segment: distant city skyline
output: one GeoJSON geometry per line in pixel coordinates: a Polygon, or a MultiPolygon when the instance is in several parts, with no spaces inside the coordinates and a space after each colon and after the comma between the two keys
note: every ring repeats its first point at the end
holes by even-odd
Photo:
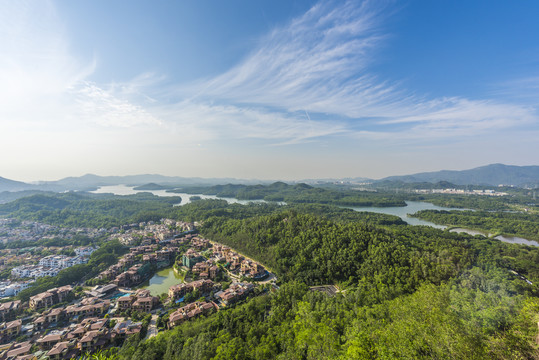
{"type": "Polygon", "coordinates": [[[0,177],[22,181],[57,180],[68,176],[154,174],[188,177],[297,180],[311,178],[382,177],[430,171],[468,169],[489,164],[538,165],[539,141],[539,35],[539,3],[395,1],[212,1],[198,2],[0,1],[0,177]]]}

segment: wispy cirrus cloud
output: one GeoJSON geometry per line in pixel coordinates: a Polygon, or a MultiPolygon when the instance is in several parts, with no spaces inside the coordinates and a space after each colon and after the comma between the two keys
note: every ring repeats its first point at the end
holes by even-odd
{"type": "MultiPolygon", "coordinates": [[[[112,86],[100,86],[88,80],[97,69],[96,59],[82,60],[72,55],[62,20],[57,14],[54,4],[49,1],[38,2],[21,0],[16,2],[4,1],[0,3],[0,78],[0,127],[7,130],[30,128],[38,129],[43,128],[77,127],[81,122],[86,125],[129,127],[144,124],[160,125],[160,121],[155,118],[141,106],[124,95],[129,94],[132,98],[135,91],[133,84],[144,81],[144,77],[134,79],[130,88],[117,89],[112,86]]],[[[3,135],[11,136],[8,130],[3,135]]]]}
{"type": "Polygon", "coordinates": [[[240,104],[253,104],[272,107],[286,111],[302,111],[306,109],[313,112],[330,113],[352,117],[377,116],[380,112],[391,113],[393,109],[386,107],[388,103],[405,106],[406,94],[398,90],[396,85],[381,81],[367,70],[385,37],[380,28],[384,8],[379,3],[365,2],[349,2],[336,4],[332,2],[317,4],[306,13],[286,25],[276,29],[259,41],[259,46],[245,59],[224,74],[179,88],[186,97],[194,91],[198,100],[218,98],[240,104]]]}
{"type": "Polygon", "coordinates": [[[99,130],[115,128],[124,136],[123,141],[130,144],[148,142],[145,130],[152,128],[151,135],[175,145],[179,137],[185,142],[204,140],[220,143],[258,139],[264,144],[285,145],[317,141],[335,137],[367,140],[383,143],[389,141],[421,142],[427,139],[449,139],[518,129],[539,122],[535,104],[460,97],[434,98],[416,93],[397,79],[383,79],[371,69],[379,51],[385,44],[389,35],[384,30],[384,25],[391,13],[391,8],[378,1],[320,2],[293,20],[274,29],[260,39],[249,54],[239,63],[223,73],[188,84],[168,85],[166,76],[144,71],[133,79],[122,82],[96,83],[91,77],[99,66],[95,59],[80,60],[70,52],[66,32],[51,3],[45,2],[3,2],[0,16],[0,140],[12,137],[9,132],[17,126],[22,134],[26,129],[21,124],[39,125],[49,128],[81,125],[94,131],[95,137],[99,139],[99,130]]]}
{"type": "Polygon", "coordinates": [[[179,133],[187,133],[192,136],[206,140],[235,139],[262,139],[270,141],[275,145],[289,144],[308,141],[321,137],[345,133],[347,129],[346,125],[338,121],[329,122],[321,121],[313,121],[305,111],[301,112],[289,113],[270,111],[264,108],[243,107],[227,104],[220,105],[195,102],[188,100],[177,104],[154,108],[154,112],[161,118],[167,119],[167,127],[179,133]]]}
{"type": "MultiPolygon", "coordinates": [[[[74,91],[75,100],[78,105],[77,110],[74,115],[89,122],[93,122],[101,126],[114,127],[120,127],[124,128],[143,125],[152,125],[161,126],[163,122],[147,111],[141,106],[127,100],[115,96],[113,90],[106,90],[88,82],[85,82],[74,91]]],[[[131,89],[126,90],[131,93],[131,89]]]]}
{"type": "MultiPolygon", "coordinates": [[[[190,98],[192,102],[225,101],[239,108],[266,107],[268,113],[278,117],[303,110],[325,114],[326,120],[317,125],[332,124],[335,118],[348,118],[331,134],[342,134],[346,130],[352,136],[370,137],[374,139],[445,137],[473,136],[503,129],[510,129],[538,123],[536,107],[488,99],[470,99],[462,97],[434,98],[419,96],[399,83],[382,80],[371,71],[370,66],[375,60],[378,47],[382,46],[386,37],[382,30],[387,8],[377,2],[366,1],[358,2],[349,1],[344,3],[318,3],[305,14],[285,25],[274,30],[260,41],[259,46],[239,64],[221,75],[186,86],[179,86],[179,93],[190,98]],[[378,122],[368,121],[369,129],[361,129],[364,119],[379,118],[378,122]]],[[[274,126],[282,126],[283,122],[276,122],[274,126]]],[[[289,121],[298,121],[293,117],[289,117],[289,121]]]]}

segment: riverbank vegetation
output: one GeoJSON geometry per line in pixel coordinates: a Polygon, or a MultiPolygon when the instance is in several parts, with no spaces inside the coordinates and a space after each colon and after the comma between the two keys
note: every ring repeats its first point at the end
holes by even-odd
{"type": "Polygon", "coordinates": [[[518,209],[527,209],[532,212],[539,211],[539,202],[533,199],[533,192],[521,190],[515,190],[511,195],[503,196],[458,195],[454,194],[408,194],[407,199],[412,200],[429,202],[435,205],[444,207],[490,211],[508,211],[518,209]]]}
{"type": "Polygon", "coordinates": [[[146,341],[134,338],[126,342],[118,354],[120,359],[178,359],[185,358],[208,359],[298,359],[461,358],[489,359],[532,358],[537,355],[536,335],[539,306],[537,282],[539,278],[539,248],[515,245],[424,227],[392,226],[381,227],[353,222],[332,220],[316,215],[285,210],[277,213],[241,219],[213,217],[206,220],[201,230],[204,236],[226,244],[271,267],[282,283],[281,288],[273,293],[255,298],[242,305],[186,323],[146,341]],[[309,290],[309,284],[338,284],[343,291],[333,296],[309,290]],[[526,276],[533,284],[529,284],[510,270],[526,276]]]}
{"type": "Polygon", "coordinates": [[[484,231],[488,233],[500,233],[506,235],[520,236],[528,239],[539,240],[539,214],[512,212],[465,211],[450,211],[428,210],[421,210],[412,216],[438,224],[462,227],[484,231]]]}
{"type": "MultiPolygon", "coordinates": [[[[45,201],[41,198],[9,204],[17,217],[30,216],[36,199],[38,210],[51,211],[45,218],[66,224],[61,218],[63,210],[77,211],[78,224],[100,223],[98,217],[88,221],[84,216],[102,212],[102,216],[113,218],[117,212],[126,222],[144,221],[166,217],[184,221],[199,221],[201,236],[229,246],[270,268],[278,277],[280,288],[264,288],[265,294],[213,314],[190,321],[143,341],[139,334],[128,339],[117,353],[119,359],[393,359],[523,359],[538,358],[537,327],[539,316],[539,247],[523,246],[420,226],[407,226],[400,218],[389,215],[357,212],[326,204],[290,203],[284,206],[266,203],[245,205],[229,204],[221,200],[202,200],[179,207],[173,207],[170,199],[161,201],[152,196],[104,199],[81,196],[60,196],[45,201]],[[341,290],[333,296],[312,290],[310,285],[337,285],[341,290]],[[125,205],[128,210],[124,213],[120,208],[125,205]]],[[[35,286],[18,294],[21,300],[52,287],[84,281],[112,264],[127,249],[116,241],[109,241],[93,253],[89,263],[64,270],[57,277],[40,279],[35,286]]],[[[536,219],[521,214],[483,212],[493,220],[537,223],[536,219]]],[[[479,212],[454,212],[470,216],[479,212]]]]}
{"type": "Polygon", "coordinates": [[[188,221],[201,221],[215,216],[227,218],[243,218],[274,213],[284,208],[289,209],[294,209],[300,212],[316,214],[329,218],[353,221],[371,222],[381,225],[404,225],[403,221],[395,216],[365,212],[362,213],[332,205],[322,204],[297,204],[281,205],[274,203],[229,204],[224,200],[201,200],[181,206],[172,206],[180,202],[181,197],[160,197],[146,193],[124,196],[71,193],[63,194],[50,193],[46,195],[41,194],[23,198],[7,204],[0,205],[0,215],[21,220],[30,220],[63,227],[81,227],[104,228],[118,227],[125,224],[153,221],[158,221],[162,218],[178,218],[188,221]]]}
{"type": "Polygon", "coordinates": [[[177,192],[183,192],[191,194],[196,194],[213,195],[221,197],[230,197],[242,200],[260,200],[293,203],[309,203],[328,204],[346,206],[369,207],[374,206],[381,207],[402,206],[406,205],[404,201],[388,194],[384,194],[370,191],[362,191],[347,189],[330,189],[319,187],[315,187],[302,183],[294,185],[289,185],[282,182],[278,182],[268,185],[219,185],[208,187],[188,187],[175,190],[168,190],[172,193],[177,192]]]}

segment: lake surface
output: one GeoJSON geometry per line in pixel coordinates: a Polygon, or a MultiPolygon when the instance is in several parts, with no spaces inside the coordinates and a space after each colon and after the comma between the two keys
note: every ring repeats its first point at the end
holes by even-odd
{"type": "Polygon", "coordinates": [[[266,202],[263,200],[240,200],[233,198],[224,197],[220,197],[213,195],[196,194],[178,193],[166,192],[166,190],[135,190],[134,187],[125,185],[114,185],[110,186],[103,186],[94,191],[90,193],[101,194],[111,193],[115,195],[133,195],[139,193],[151,193],[157,196],[166,197],[179,196],[182,198],[181,202],[174,206],[181,206],[187,204],[191,202],[190,197],[194,196],[198,196],[202,199],[200,200],[211,199],[225,200],[229,203],[238,203],[244,205],[250,203],[257,203],[266,202]]]}
{"type": "Polygon", "coordinates": [[[157,272],[154,276],[147,281],[142,284],[142,288],[150,290],[152,296],[157,296],[163,293],[168,293],[169,287],[182,283],[180,276],[174,271],[173,267],[169,267],[161,270],[157,272]]]}
{"type": "MultiPolygon", "coordinates": [[[[406,201],[407,207],[347,207],[354,210],[387,214],[397,216],[410,225],[424,225],[434,227],[440,229],[446,229],[447,227],[442,225],[438,225],[431,222],[408,216],[422,210],[444,210],[448,211],[453,210],[466,210],[464,209],[457,209],[437,206],[433,204],[425,202],[410,201],[406,201]]],[[[508,243],[520,244],[534,246],[539,246],[538,242],[519,237],[516,237],[499,235],[493,238],[508,243]]],[[[476,230],[461,228],[450,229],[451,232],[463,232],[473,236],[480,235],[487,237],[494,235],[492,234],[476,230]]]]}
{"type": "MultiPolygon", "coordinates": [[[[448,227],[442,225],[438,225],[431,222],[408,216],[422,210],[444,210],[448,211],[455,210],[468,210],[466,209],[461,209],[442,207],[427,202],[413,201],[406,201],[407,206],[403,207],[344,207],[358,211],[373,212],[398,216],[404,221],[410,225],[420,225],[429,226],[440,229],[444,229],[448,227]]],[[[190,203],[190,196],[198,196],[202,199],[216,199],[225,200],[229,203],[247,204],[251,202],[266,202],[263,200],[240,200],[233,198],[223,198],[212,195],[177,193],[170,193],[163,190],[135,190],[134,187],[125,185],[115,185],[111,186],[103,186],[92,192],[97,194],[110,193],[117,195],[132,195],[138,193],[147,192],[159,196],[169,197],[172,196],[181,196],[182,202],[174,206],[181,206],[190,203]]],[[[539,246],[538,242],[524,238],[498,235],[494,239],[509,243],[521,244],[535,246],[539,246]]],[[[472,235],[482,235],[486,237],[491,236],[492,234],[464,228],[457,228],[449,231],[454,232],[463,232],[472,235]]]]}
{"type": "Polygon", "coordinates": [[[403,207],[346,207],[357,211],[372,212],[392,215],[400,217],[402,220],[411,225],[422,225],[429,226],[441,229],[445,229],[446,227],[442,225],[438,225],[431,222],[408,216],[422,210],[456,210],[454,209],[437,206],[426,202],[410,201],[406,201],[407,206],[403,207]]]}

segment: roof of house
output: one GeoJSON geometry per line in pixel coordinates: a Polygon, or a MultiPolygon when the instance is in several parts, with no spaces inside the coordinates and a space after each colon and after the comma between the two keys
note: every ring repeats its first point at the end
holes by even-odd
{"type": "Polygon", "coordinates": [[[97,330],[93,330],[85,333],[83,337],[81,338],[80,342],[86,342],[93,341],[98,335],[99,337],[99,333],[97,330]]]}
{"type": "Polygon", "coordinates": [[[49,334],[42,337],[37,340],[38,343],[48,342],[55,341],[60,341],[62,337],[58,334],[49,334]]]}
{"type": "Polygon", "coordinates": [[[66,342],[60,342],[54,345],[53,348],[46,354],[49,356],[61,354],[63,352],[68,350],[69,346],[69,342],[65,341],[66,342]]]}
{"type": "Polygon", "coordinates": [[[30,351],[32,346],[30,343],[27,342],[22,345],[7,352],[7,358],[11,358],[13,357],[22,355],[29,352],[30,351]]]}
{"type": "Polygon", "coordinates": [[[20,326],[22,326],[22,320],[20,319],[19,319],[6,323],[6,327],[4,328],[8,329],[20,326]]]}

